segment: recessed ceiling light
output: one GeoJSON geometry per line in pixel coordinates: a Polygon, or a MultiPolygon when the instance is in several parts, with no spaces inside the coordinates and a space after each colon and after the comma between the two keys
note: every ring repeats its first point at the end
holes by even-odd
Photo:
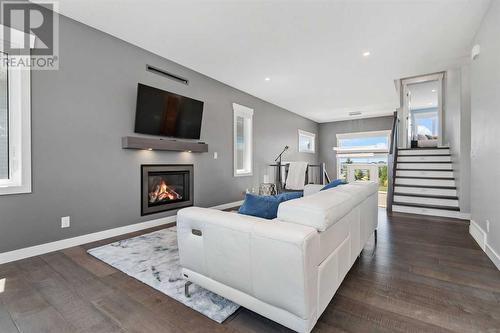
{"type": "Polygon", "coordinates": [[[271,80],[268,76],[267,78],[266,76],[265,81],[270,81],[271,80]]]}
{"type": "Polygon", "coordinates": [[[364,53],[363,51],[363,56],[366,57],[370,56],[371,53],[369,51],[365,51],[364,53]]]}
{"type": "Polygon", "coordinates": [[[363,114],[359,111],[355,111],[353,112],[349,112],[349,116],[355,116],[363,114]]]}
{"type": "Polygon", "coordinates": [[[435,93],[436,91],[436,89],[432,89],[432,92],[435,93]]]}

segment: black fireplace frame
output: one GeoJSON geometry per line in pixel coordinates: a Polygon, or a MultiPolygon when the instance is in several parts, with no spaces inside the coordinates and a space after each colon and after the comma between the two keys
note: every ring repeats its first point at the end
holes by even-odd
{"type": "Polygon", "coordinates": [[[194,164],[142,164],[141,169],[141,216],[149,215],[177,209],[193,206],[194,202],[194,164]],[[189,191],[189,196],[188,200],[150,207],[149,208],[148,201],[149,185],[147,181],[149,172],[177,172],[185,171],[189,171],[189,176],[187,179],[189,191]]]}

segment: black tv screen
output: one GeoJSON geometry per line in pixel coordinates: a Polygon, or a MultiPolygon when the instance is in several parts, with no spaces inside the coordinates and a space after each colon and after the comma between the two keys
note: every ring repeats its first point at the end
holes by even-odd
{"type": "Polygon", "coordinates": [[[135,133],[147,134],[171,137],[190,139],[199,139],[200,135],[203,109],[203,102],[186,97],[142,84],[138,84],[137,105],[136,111],[135,128],[135,133]]]}

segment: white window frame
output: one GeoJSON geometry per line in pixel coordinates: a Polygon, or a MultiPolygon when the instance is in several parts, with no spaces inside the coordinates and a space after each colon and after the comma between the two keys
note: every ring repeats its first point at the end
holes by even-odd
{"type": "MultiPolygon", "coordinates": [[[[26,193],[31,193],[32,190],[31,167],[31,74],[30,67],[26,66],[8,67],[8,101],[9,123],[8,136],[9,134],[9,178],[0,180],[0,195],[4,195],[26,193]]],[[[23,48],[25,35],[23,32],[0,25],[0,51],[4,52],[3,46],[4,44],[3,36],[8,35],[10,38],[9,43],[15,47],[23,48]],[[10,29],[9,34],[4,34],[4,29],[10,29]]],[[[35,39],[34,35],[29,35],[30,48],[34,47],[35,39]]],[[[11,58],[21,57],[19,55],[7,54],[11,58]]]]}
{"type": "Polygon", "coordinates": [[[336,135],[337,141],[337,147],[332,147],[338,154],[361,153],[389,153],[391,130],[382,130],[380,131],[368,131],[362,132],[342,133],[336,135]],[[387,143],[387,148],[373,148],[369,147],[349,148],[343,148],[339,145],[340,140],[367,137],[377,137],[380,136],[386,136],[388,140],[387,143]]]}
{"type": "Polygon", "coordinates": [[[234,167],[234,177],[253,176],[253,118],[254,110],[248,107],[235,103],[233,103],[233,145],[234,167]],[[246,164],[243,169],[237,169],[238,162],[237,159],[237,118],[244,118],[244,138],[245,148],[244,152],[246,164]]]}
{"type": "Polygon", "coordinates": [[[443,146],[443,141],[444,125],[443,118],[444,110],[446,106],[444,100],[444,90],[445,72],[432,74],[411,78],[401,80],[401,89],[402,93],[401,98],[402,107],[400,112],[402,113],[402,120],[400,123],[400,133],[399,148],[411,148],[411,132],[408,124],[410,115],[409,102],[410,98],[409,91],[409,85],[433,81],[438,81],[438,90],[437,88],[438,103],[437,107],[438,111],[438,145],[439,147],[443,146]]]}
{"type": "Polygon", "coordinates": [[[337,178],[340,178],[341,172],[341,167],[340,158],[356,158],[384,156],[388,154],[390,145],[391,136],[391,130],[382,130],[380,131],[369,131],[359,132],[341,133],[336,135],[337,141],[337,147],[333,147],[333,150],[336,151],[337,178]],[[340,140],[367,137],[378,137],[381,136],[387,136],[387,148],[373,148],[369,147],[349,148],[344,148],[340,147],[340,140]]]}
{"type": "Polygon", "coordinates": [[[316,139],[316,135],[317,134],[306,131],[299,129],[298,130],[298,150],[299,152],[310,153],[315,153],[316,139]],[[301,149],[300,141],[301,143],[301,138],[303,138],[311,140],[312,146],[311,144],[311,149],[301,149]]]}

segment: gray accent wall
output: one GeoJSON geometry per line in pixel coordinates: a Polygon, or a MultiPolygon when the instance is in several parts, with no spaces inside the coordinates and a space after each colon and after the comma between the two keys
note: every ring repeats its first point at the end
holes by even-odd
{"type": "Polygon", "coordinates": [[[471,206],[472,220],[476,222],[486,234],[488,246],[500,255],[500,207],[499,200],[500,178],[500,146],[499,142],[500,124],[500,45],[499,41],[500,31],[500,1],[492,1],[491,6],[483,21],[473,44],[481,45],[481,53],[477,59],[472,62],[471,67],[471,196],[471,206]],[[490,228],[488,232],[486,220],[490,220],[490,228]]]}
{"type": "Polygon", "coordinates": [[[336,172],[337,169],[336,154],[332,147],[337,147],[337,142],[336,135],[341,133],[362,132],[368,131],[391,130],[393,122],[393,116],[386,116],[382,117],[368,118],[363,119],[340,121],[336,122],[322,123],[319,126],[319,161],[326,163],[326,168],[331,179],[335,179],[337,177],[336,172]]]}
{"type": "Polygon", "coordinates": [[[318,124],[151,53],[65,17],[60,18],[60,69],[56,71],[34,71],[32,75],[32,139],[33,193],[0,197],[0,252],[12,250],[173,215],[176,211],[140,217],[140,164],[172,164],[179,163],[194,164],[195,192],[195,205],[207,207],[243,199],[245,189],[259,186],[268,165],[285,145],[291,146],[285,157],[287,161],[300,160],[317,163],[317,154],[298,153],[298,128],[318,134],[318,124]],[[137,82],[205,101],[201,140],[209,144],[209,152],[200,154],[189,153],[121,150],[121,136],[133,135],[137,82]],[[233,178],[233,116],[232,105],[235,102],[254,109],[254,176],[233,178]],[[189,79],[189,87],[146,71],[146,63],[189,79]],[[71,216],[71,228],[60,229],[61,216],[71,216]],[[213,158],[213,152],[218,152],[218,159],[213,158]]]}

